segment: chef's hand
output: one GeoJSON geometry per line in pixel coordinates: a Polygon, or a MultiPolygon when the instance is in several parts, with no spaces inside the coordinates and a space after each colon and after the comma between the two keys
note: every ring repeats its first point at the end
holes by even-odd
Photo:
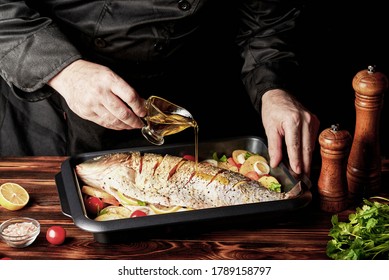
{"type": "Polygon", "coordinates": [[[314,150],[320,123],[318,118],[307,110],[303,105],[285,91],[276,89],[277,90],[271,90],[265,93],[262,98],[262,119],[268,142],[268,148],[270,160],[270,164],[272,168],[278,166],[282,159],[282,142],[285,138],[285,141],[290,166],[293,172],[299,175],[304,174],[309,177],[311,168],[312,155],[314,150]]]}
{"type": "Polygon", "coordinates": [[[80,59],[74,62],[65,68],[47,83],[53,88],[65,99],[70,109],[79,116],[84,119],[94,122],[99,125],[110,129],[117,130],[141,128],[144,125],[140,118],[145,116],[146,112],[144,105],[145,100],[139,96],[137,92],[121,78],[107,67],[80,59]]]}

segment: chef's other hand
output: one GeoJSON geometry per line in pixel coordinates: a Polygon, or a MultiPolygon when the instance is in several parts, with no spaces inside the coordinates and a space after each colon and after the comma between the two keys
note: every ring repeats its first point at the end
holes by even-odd
{"type": "Polygon", "coordinates": [[[282,90],[275,89],[265,93],[262,98],[262,120],[267,138],[268,142],[268,148],[270,160],[270,164],[272,168],[278,166],[282,159],[282,142],[284,137],[288,156],[290,167],[295,174],[301,174],[310,175],[312,155],[314,150],[320,124],[319,120],[315,115],[311,113],[299,102],[293,96],[282,90]]]}
{"type": "Polygon", "coordinates": [[[145,100],[139,96],[137,92],[121,78],[107,67],[80,59],[74,62],[65,68],[47,83],[63,96],[72,111],[82,118],[93,122],[108,129],[119,130],[140,128],[144,125],[140,117],[144,117],[146,113],[144,104],[145,100]]]}

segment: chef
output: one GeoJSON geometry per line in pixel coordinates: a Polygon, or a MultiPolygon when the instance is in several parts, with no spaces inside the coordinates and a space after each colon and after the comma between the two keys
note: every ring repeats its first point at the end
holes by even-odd
{"type": "MultiPolygon", "coordinates": [[[[284,146],[292,169],[297,173],[309,173],[320,120],[299,101],[299,71],[294,48],[294,28],[301,11],[298,3],[289,0],[265,1],[218,1],[196,0],[82,1],[72,0],[50,1],[14,1],[0,0],[0,155],[73,155],[78,153],[136,146],[148,144],[139,131],[144,124],[142,118],[145,114],[144,101],[151,95],[161,96],[189,110],[197,121],[200,140],[253,134],[267,137],[271,166],[277,166],[282,159],[284,146]]],[[[193,141],[193,134],[187,131],[167,138],[170,142],[193,141]]]]}

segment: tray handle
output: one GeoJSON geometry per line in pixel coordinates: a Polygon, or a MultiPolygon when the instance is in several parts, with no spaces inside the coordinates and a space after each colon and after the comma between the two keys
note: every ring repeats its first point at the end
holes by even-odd
{"type": "Polygon", "coordinates": [[[63,174],[59,173],[55,175],[55,180],[60,201],[61,207],[63,214],[69,217],[71,217],[69,204],[66,198],[66,196],[64,184],[62,179],[62,175],[63,174]]]}

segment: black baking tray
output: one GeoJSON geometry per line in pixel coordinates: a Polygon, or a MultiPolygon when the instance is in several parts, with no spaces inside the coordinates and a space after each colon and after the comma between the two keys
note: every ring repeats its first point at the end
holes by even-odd
{"type": "MultiPolygon", "coordinates": [[[[277,177],[287,191],[295,185],[300,184],[302,188],[301,194],[295,198],[277,201],[254,203],[233,206],[219,207],[187,211],[108,221],[95,221],[88,216],[84,206],[81,186],[74,169],[76,165],[94,157],[109,153],[135,151],[148,152],[181,156],[188,154],[194,154],[194,143],[184,143],[175,145],[149,146],[89,153],[82,154],[70,157],[62,163],[61,170],[55,177],[63,214],[73,219],[75,225],[80,228],[93,234],[95,240],[102,243],[130,242],[139,239],[144,239],[191,232],[195,229],[211,229],[216,227],[221,228],[232,224],[236,225],[244,223],[260,222],[266,220],[274,221],[278,217],[288,215],[296,210],[306,207],[312,201],[312,195],[307,184],[291,175],[285,164],[281,163],[278,167],[271,170],[271,174],[277,177]]],[[[199,159],[212,158],[212,153],[217,152],[219,156],[223,154],[230,155],[234,149],[245,149],[262,155],[268,158],[267,146],[262,138],[254,136],[248,136],[239,138],[229,138],[199,143],[199,159]]]]}

